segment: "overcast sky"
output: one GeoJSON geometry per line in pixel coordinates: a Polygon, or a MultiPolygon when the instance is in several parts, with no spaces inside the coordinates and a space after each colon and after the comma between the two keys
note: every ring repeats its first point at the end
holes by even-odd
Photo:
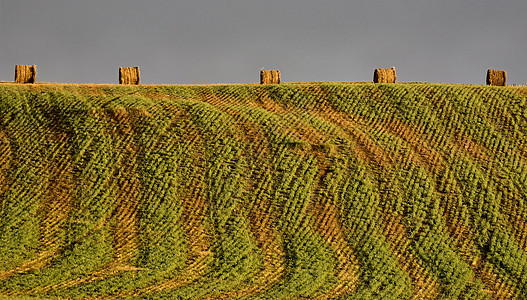
{"type": "Polygon", "coordinates": [[[142,84],[258,83],[260,69],[280,69],[284,82],[314,81],[371,81],[375,68],[396,66],[398,81],[409,81],[484,84],[487,68],[507,70],[509,84],[527,83],[527,0],[519,0],[249,0],[0,0],[0,81],[13,81],[15,64],[37,64],[38,82],[83,83],[118,83],[118,67],[123,66],[140,66],[142,84]]]}

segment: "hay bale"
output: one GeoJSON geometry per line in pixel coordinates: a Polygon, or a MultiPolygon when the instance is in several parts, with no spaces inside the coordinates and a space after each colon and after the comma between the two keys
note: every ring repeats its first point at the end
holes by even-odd
{"type": "Polygon", "coordinates": [[[15,68],[15,83],[23,83],[21,84],[30,83],[35,83],[36,81],[36,65],[16,65],[15,68]]]}
{"type": "Polygon", "coordinates": [[[279,70],[261,70],[260,75],[260,84],[280,84],[281,82],[281,75],[279,70]]]}
{"type": "Polygon", "coordinates": [[[395,67],[390,68],[392,69],[375,69],[374,74],[374,80],[373,78],[374,83],[396,83],[396,78],[397,80],[396,74],[395,67]]]}
{"type": "Polygon", "coordinates": [[[486,81],[487,85],[496,86],[506,86],[507,76],[507,75],[506,71],[500,70],[494,70],[488,69],[486,81]]]}
{"type": "Polygon", "coordinates": [[[139,85],[140,83],[140,72],[139,67],[120,67],[119,70],[119,84],[134,85],[139,85]]]}

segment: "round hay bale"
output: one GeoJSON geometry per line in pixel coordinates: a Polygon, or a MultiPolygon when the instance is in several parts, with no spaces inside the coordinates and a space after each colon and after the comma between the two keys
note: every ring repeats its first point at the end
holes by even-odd
{"type": "Polygon", "coordinates": [[[281,80],[281,75],[279,70],[261,70],[260,75],[260,84],[280,84],[281,80]]]}
{"type": "Polygon", "coordinates": [[[16,65],[15,68],[15,83],[23,83],[21,84],[30,83],[35,83],[36,81],[36,65],[16,65]]]}
{"type": "Polygon", "coordinates": [[[120,67],[119,70],[119,84],[132,85],[139,85],[140,83],[140,72],[139,67],[120,67]]]}
{"type": "Polygon", "coordinates": [[[487,74],[486,81],[487,85],[494,86],[506,86],[507,76],[507,75],[506,71],[502,70],[496,70],[488,69],[487,74]]]}
{"type": "Polygon", "coordinates": [[[261,70],[260,73],[260,84],[268,84],[270,81],[270,72],[266,70],[261,70]]]}
{"type": "Polygon", "coordinates": [[[272,70],[271,72],[272,78],[272,80],[271,78],[273,84],[280,84],[281,82],[281,75],[279,70],[272,70]]]}
{"type": "Polygon", "coordinates": [[[395,67],[390,68],[392,69],[383,69],[381,68],[375,69],[374,73],[374,77],[373,79],[374,83],[396,83],[396,78],[397,80],[396,74],[395,67]]]}

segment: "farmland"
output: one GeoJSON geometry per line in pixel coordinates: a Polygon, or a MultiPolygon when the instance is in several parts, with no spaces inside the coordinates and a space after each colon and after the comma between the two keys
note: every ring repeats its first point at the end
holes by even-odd
{"type": "Polygon", "coordinates": [[[418,83],[392,84],[315,82],[300,84],[185,86],[140,86],[40,84],[30,85],[0,84],[0,297],[123,299],[146,298],[161,299],[527,299],[527,87],[499,87],[418,83]]]}

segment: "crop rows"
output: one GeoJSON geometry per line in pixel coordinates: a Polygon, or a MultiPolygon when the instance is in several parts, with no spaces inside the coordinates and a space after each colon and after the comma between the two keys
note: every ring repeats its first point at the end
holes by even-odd
{"type": "Polygon", "coordinates": [[[100,86],[70,85],[0,86],[0,296],[119,299],[152,298],[189,299],[521,299],[527,297],[527,90],[522,87],[499,87],[432,84],[370,84],[314,83],[309,84],[198,86],[100,86]]]}

